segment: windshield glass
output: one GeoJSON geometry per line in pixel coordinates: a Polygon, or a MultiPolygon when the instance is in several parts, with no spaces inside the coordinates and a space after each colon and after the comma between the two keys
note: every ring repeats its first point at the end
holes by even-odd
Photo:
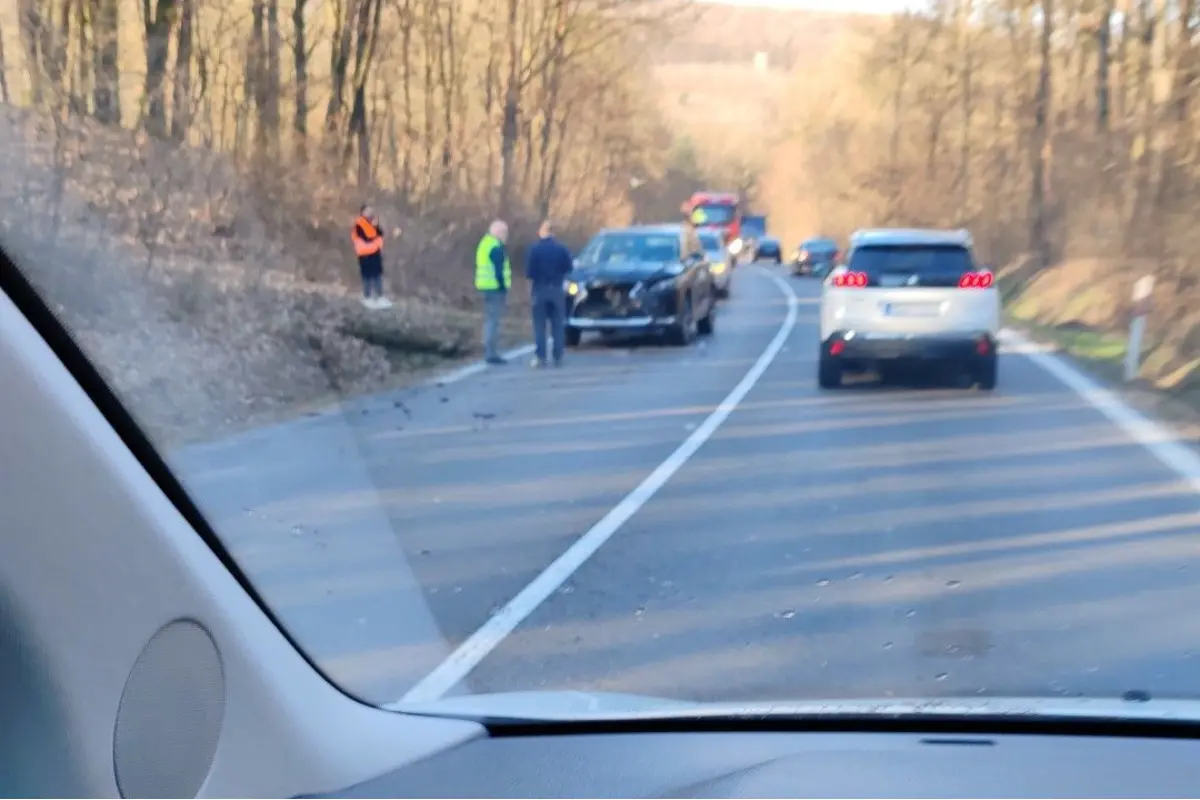
{"type": "Polygon", "coordinates": [[[1092,37],[1098,3],[959,4],[928,1],[865,21],[845,10],[823,15],[821,40],[854,41],[832,61],[801,56],[809,10],[723,5],[722,43],[694,40],[692,3],[520,3],[450,2],[262,2],[19,0],[0,13],[0,241],[128,408],[292,638],[335,684],[373,704],[563,690],[703,702],[1005,696],[1194,698],[1200,695],[1200,537],[1200,234],[1199,83],[1191,78],[1196,43],[1175,24],[1183,5],[1142,3],[1154,19],[1092,37]],[[870,278],[834,290],[828,262],[796,258],[791,242],[954,241],[960,232],[975,244],[855,246],[848,267],[870,278]],[[704,248],[727,259],[711,270],[678,259],[695,245],[691,198],[739,202],[702,204],[704,248]]]}
{"type": "Polygon", "coordinates": [[[802,242],[799,249],[803,250],[815,256],[832,256],[838,249],[835,241],[827,239],[812,239],[802,242]]]}
{"type": "Polygon", "coordinates": [[[580,259],[582,263],[599,264],[618,262],[665,262],[679,259],[680,246],[678,234],[669,234],[654,233],[625,232],[623,233],[607,233],[597,237],[584,248],[580,259]]]}
{"type": "Polygon", "coordinates": [[[693,210],[691,217],[693,223],[699,225],[724,225],[732,222],[736,217],[736,206],[727,204],[704,204],[696,206],[693,210]]]}

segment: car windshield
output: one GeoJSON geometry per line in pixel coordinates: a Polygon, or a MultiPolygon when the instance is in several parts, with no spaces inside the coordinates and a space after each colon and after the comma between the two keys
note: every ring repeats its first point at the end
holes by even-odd
{"type": "Polygon", "coordinates": [[[603,234],[597,237],[585,247],[581,255],[581,262],[592,264],[602,264],[616,262],[651,262],[656,263],[678,260],[680,251],[679,236],[674,233],[619,232],[603,234]]]}
{"type": "MultiPolygon", "coordinates": [[[[394,707],[511,693],[513,716],[554,690],[700,702],[906,698],[1200,696],[1200,505],[1200,234],[1200,84],[1192,74],[1197,47],[1181,3],[1138,3],[1137,25],[1104,27],[1103,3],[924,2],[861,17],[832,2],[820,38],[851,42],[833,61],[804,55],[811,11],[722,3],[722,44],[697,40],[699,0],[635,3],[9,0],[0,13],[0,242],[121,400],[290,637],[334,684],[367,702],[394,707]],[[791,250],[803,235],[809,248],[843,242],[853,276],[791,250]],[[699,232],[714,269],[683,260],[699,232]]],[[[36,503],[72,502],[67,486],[36,503]]],[[[587,693],[577,707],[607,707],[587,693]]]]}
{"type": "Polygon", "coordinates": [[[815,255],[831,255],[838,250],[836,242],[826,239],[813,239],[804,241],[799,248],[815,255]]]}
{"type": "Polygon", "coordinates": [[[698,225],[709,224],[723,225],[732,222],[736,216],[736,206],[729,204],[699,204],[692,210],[692,222],[698,225]]]}

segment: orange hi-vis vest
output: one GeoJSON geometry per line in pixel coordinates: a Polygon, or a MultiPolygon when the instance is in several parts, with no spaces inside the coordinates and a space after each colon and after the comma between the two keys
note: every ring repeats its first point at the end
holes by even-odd
{"type": "Polygon", "coordinates": [[[364,217],[360,216],[356,220],[352,232],[352,240],[356,254],[360,258],[372,255],[381,252],[383,245],[383,237],[372,223],[364,217]]]}

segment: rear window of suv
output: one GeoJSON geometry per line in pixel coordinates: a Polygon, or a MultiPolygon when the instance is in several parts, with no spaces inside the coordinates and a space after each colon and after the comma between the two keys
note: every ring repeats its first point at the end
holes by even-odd
{"type": "Polygon", "coordinates": [[[964,273],[976,271],[976,266],[968,247],[949,244],[878,244],[855,247],[850,256],[848,269],[853,272],[861,272],[867,275],[867,286],[885,288],[910,287],[955,287],[964,273]]]}

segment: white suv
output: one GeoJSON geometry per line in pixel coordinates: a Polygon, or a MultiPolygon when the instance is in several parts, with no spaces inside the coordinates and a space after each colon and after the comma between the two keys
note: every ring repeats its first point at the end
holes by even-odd
{"type": "Polygon", "coordinates": [[[997,335],[1000,324],[1000,300],[992,272],[975,264],[970,234],[964,230],[871,229],[858,231],[851,237],[846,257],[825,279],[821,298],[818,382],[823,389],[840,386],[843,372],[876,368],[883,372],[891,363],[939,360],[966,371],[981,390],[994,390],[997,379],[997,335]]]}

